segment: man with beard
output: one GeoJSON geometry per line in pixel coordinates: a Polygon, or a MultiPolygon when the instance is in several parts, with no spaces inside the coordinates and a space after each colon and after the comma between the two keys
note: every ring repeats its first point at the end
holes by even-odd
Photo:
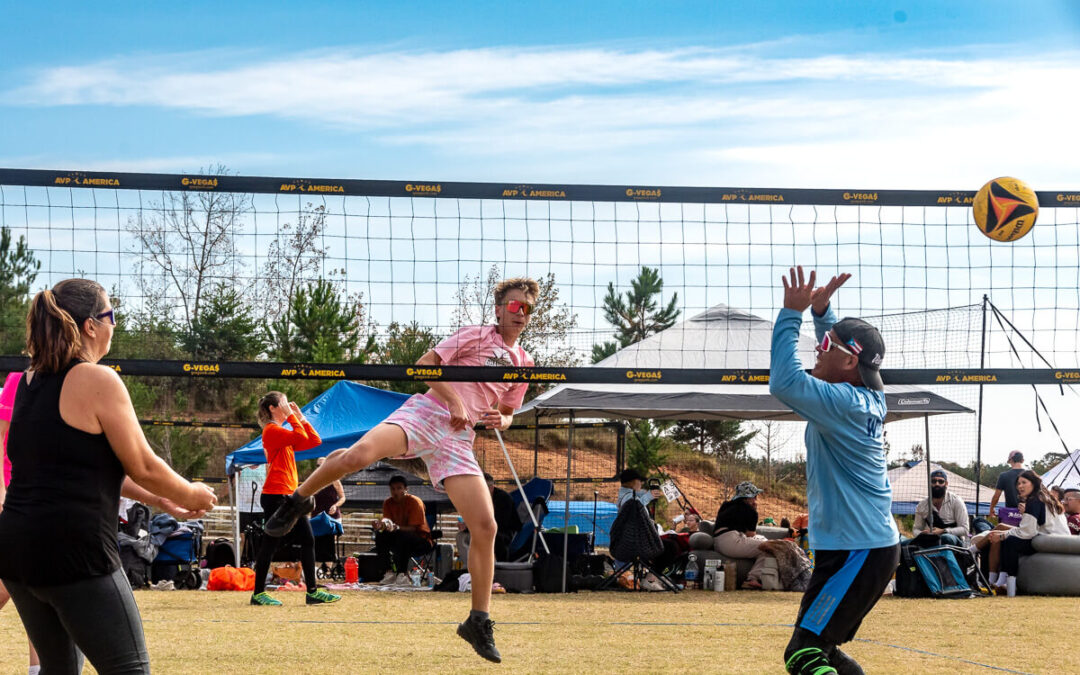
{"type": "Polygon", "coordinates": [[[966,505],[960,497],[948,491],[948,479],[945,471],[938,469],[931,473],[931,498],[920,502],[916,508],[913,533],[917,538],[924,533],[938,536],[941,545],[965,546],[970,533],[966,505]]]}

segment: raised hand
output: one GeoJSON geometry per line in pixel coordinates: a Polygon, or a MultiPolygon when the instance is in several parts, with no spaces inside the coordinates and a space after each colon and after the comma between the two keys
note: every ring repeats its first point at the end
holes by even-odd
{"type": "Polygon", "coordinates": [[[786,277],[781,277],[784,289],[784,307],[801,313],[811,305],[816,276],[816,272],[811,269],[808,280],[804,277],[804,272],[801,266],[790,268],[790,280],[786,277]]]}
{"type": "Polygon", "coordinates": [[[833,294],[847,281],[853,276],[849,273],[842,273],[831,278],[825,286],[814,289],[811,295],[812,306],[815,313],[819,316],[823,315],[828,308],[833,294]]]}

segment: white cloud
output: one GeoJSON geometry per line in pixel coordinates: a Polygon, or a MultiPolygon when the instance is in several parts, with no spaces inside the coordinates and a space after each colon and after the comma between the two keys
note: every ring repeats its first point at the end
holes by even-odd
{"type": "Polygon", "coordinates": [[[559,166],[559,155],[589,153],[592,167],[620,179],[737,184],[870,184],[901,187],[964,186],[998,173],[1020,174],[1044,189],[1072,179],[1071,158],[1080,154],[1080,137],[1069,134],[1075,109],[1069,84],[1080,78],[1077,53],[1046,54],[1030,58],[1005,57],[988,48],[984,56],[840,55],[809,58],[767,58],[758,45],[743,48],[643,50],[593,48],[487,49],[383,52],[323,51],[262,60],[250,53],[208,52],[122,59],[42,70],[23,86],[0,95],[5,104],[32,106],[146,106],[210,116],[266,116],[298,120],[365,134],[386,145],[425,147],[460,158],[512,157],[516,166],[559,166]]]}

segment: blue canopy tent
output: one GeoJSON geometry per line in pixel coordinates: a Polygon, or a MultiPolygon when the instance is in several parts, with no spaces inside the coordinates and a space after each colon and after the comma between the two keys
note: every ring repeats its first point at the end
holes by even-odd
{"type": "MultiPolygon", "coordinates": [[[[296,460],[313,459],[326,455],[335,450],[350,446],[387,417],[408,399],[409,395],[375,388],[349,381],[340,381],[300,409],[320,435],[323,443],[317,447],[296,454],[296,460]]],[[[226,456],[226,470],[228,475],[231,501],[236,506],[237,486],[234,485],[241,466],[263,464],[267,462],[260,438],[256,438],[226,456]]],[[[235,509],[234,532],[237,554],[239,559],[239,509],[235,509]]]]}

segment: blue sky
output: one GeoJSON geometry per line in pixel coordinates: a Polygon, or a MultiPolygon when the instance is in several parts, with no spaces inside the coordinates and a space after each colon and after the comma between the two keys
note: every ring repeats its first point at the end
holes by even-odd
{"type": "Polygon", "coordinates": [[[824,187],[971,188],[1002,172],[1022,176],[1039,189],[1073,189],[1078,140],[1060,133],[1076,113],[1071,101],[1080,69],[1080,6],[1073,2],[988,2],[884,2],[298,3],[224,3],[10,4],[0,29],[0,166],[188,171],[219,161],[240,173],[372,178],[824,187]]]}
{"type": "MultiPolygon", "coordinates": [[[[1080,81],[1080,2],[1052,2],[712,2],[372,2],[5,3],[0,29],[0,167],[185,172],[220,163],[241,174],[414,180],[802,187],[975,189],[993,175],[1019,175],[1039,190],[1080,189],[1076,83],[1080,81]]],[[[988,435],[1001,457],[1011,447],[1050,449],[1054,441],[1024,425],[1010,424],[988,435]]]]}

